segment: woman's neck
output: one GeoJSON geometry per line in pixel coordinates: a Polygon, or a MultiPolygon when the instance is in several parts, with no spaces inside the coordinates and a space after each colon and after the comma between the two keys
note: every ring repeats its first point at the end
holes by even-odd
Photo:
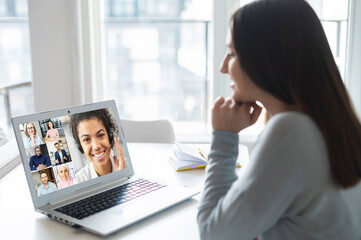
{"type": "Polygon", "coordinates": [[[265,96],[264,97],[261,101],[261,102],[264,106],[269,114],[272,116],[282,112],[295,111],[301,111],[301,109],[298,105],[294,104],[289,104],[281,101],[273,96],[269,94],[265,96]]]}
{"type": "Polygon", "coordinates": [[[112,166],[110,158],[108,162],[107,160],[107,163],[103,166],[95,166],[94,164],[94,168],[98,176],[102,176],[108,174],[112,172],[112,166]]]}

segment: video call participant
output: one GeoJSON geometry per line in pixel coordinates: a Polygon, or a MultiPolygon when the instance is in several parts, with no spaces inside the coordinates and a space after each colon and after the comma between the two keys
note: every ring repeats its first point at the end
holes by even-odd
{"type": "Polygon", "coordinates": [[[70,176],[70,170],[66,163],[62,165],[58,166],[58,172],[60,179],[58,183],[57,182],[58,189],[60,189],[68,187],[73,185],[74,184],[74,180],[72,176],[70,176]]]}
{"type": "Polygon", "coordinates": [[[59,136],[58,130],[54,128],[54,125],[52,121],[50,119],[47,124],[48,124],[49,129],[46,134],[45,139],[47,141],[52,141],[56,140],[57,136],[58,138],[59,136]]]}
{"type": "Polygon", "coordinates": [[[54,145],[57,150],[55,153],[55,164],[58,165],[64,163],[69,162],[69,158],[65,150],[60,148],[60,145],[57,141],[54,145]]]}
{"type": "Polygon", "coordinates": [[[34,124],[30,122],[25,124],[25,133],[26,137],[23,140],[25,147],[26,148],[33,147],[37,145],[43,144],[43,142],[39,136],[37,135],[36,134],[36,129],[34,124]]]}
{"type": "Polygon", "coordinates": [[[30,168],[32,171],[46,169],[44,168],[49,167],[51,166],[51,162],[49,157],[41,152],[41,149],[38,145],[35,149],[35,155],[30,158],[29,164],[30,168]]]}
{"type": "Polygon", "coordinates": [[[251,239],[262,234],[262,239],[272,240],[287,239],[341,239],[346,240],[361,239],[361,124],[355,112],[334,59],[321,23],[316,14],[305,0],[259,0],[246,5],[233,13],[229,26],[229,35],[226,42],[227,52],[220,69],[222,73],[229,74],[233,96],[228,99],[220,97],[215,101],[212,111],[212,143],[206,170],[206,177],[201,201],[198,210],[198,223],[201,240],[251,239]],[[261,108],[256,101],[262,103],[271,117],[252,149],[247,167],[238,176],[234,168],[238,153],[239,137],[238,133],[256,122],[260,115],[261,108]]]}
{"type": "Polygon", "coordinates": [[[119,170],[125,168],[125,162],[120,144],[116,137],[118,130],[116,125],[113,120],[111,115],[107,109],[102,109],[93,111],[72,115],[71,120],[71,127],[73,136],[77,144],[79,151],[84,154],[89,161],[88,164],[81,169],[76,174],[76,181],[81,182],[111,173],[119,170]],[[115,146],[117,152],[120,159],[118,160],[112,149],[115,146]]]}
{"type": "Polygon", "coordinates": [[[52,192],[57,191],[57,188],[55,184],[51,182],[48,181],[48,177],[46,172],[41,172],[40,176],[42,183],[39,187],[37,191],[37,196],[41,196],[52,192]]]}

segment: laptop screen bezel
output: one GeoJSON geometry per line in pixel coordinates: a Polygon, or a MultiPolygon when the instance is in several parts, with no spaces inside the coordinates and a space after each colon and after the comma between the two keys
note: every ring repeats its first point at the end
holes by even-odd
{"type": "Polygon", "coordinates": [[[115,102],[113,99],[106,101],[82,105],[42,112],[16,117],[12,118],[12,122],[15,135],[24,169],[34,206],[37,209],[51,202],[59,201],[60,199],[67,198],[71,196],[85,194],[93,186],[99,186],[106,185],[117,180],[123,179],[133,176],[134,172],[126,141],[115,102]],[[113,116],[116,123],[119,129],[119,137],[121,137],[123,144],[123,152],[128,162],[127,168],[103,176],[80,183],[74,185],[42,196],[37,197],[37,193],[34,187],[34,183],[31,171],[29,167],[29,160],[26,154],[26,150],[23,141],[20,130],[19,125],[28,122],[32,122],[65,116],[105,108],[111,108],[115,116],[113,116]]]}

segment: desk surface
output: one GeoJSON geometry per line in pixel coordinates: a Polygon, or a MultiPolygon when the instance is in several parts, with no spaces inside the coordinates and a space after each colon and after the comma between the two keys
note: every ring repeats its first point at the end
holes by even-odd
{"type": "MultiPolygon", "coordinates": [[[[13,170],[0,180],[0,219],[1,239],[99,239],[98,236],[84,231],[74,229],[69,226],[51,219],[39,213],[35,212],[33,206],[22,165],[19,165],[13,170]]],[[[198,229],[196,221],[197,209],[198,203],[200,199],[200,193],[193,198],[135,224],[106,238],[109,239],[149,239],[150,235],[159,239],[199,239],[198,229]]],[[[130,143],[128,146],[135,173],[171,183],[190,187],[201,190],[204,182],[204,169],[197,169],[180,172],[175,172],[168,161],[173,144],[130,143]]],[[[243,166],[248,160],[248,151],[240,151],[239,160],[243,166]]]]}

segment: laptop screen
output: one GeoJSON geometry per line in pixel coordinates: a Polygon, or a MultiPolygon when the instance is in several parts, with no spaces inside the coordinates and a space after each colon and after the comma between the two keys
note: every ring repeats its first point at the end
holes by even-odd
{"type": "Polygon", "coordinates": [[[33,187],[36,192],[38,197],[54,192],[59,191],[96,178],[124,169],[128,167],[127,154],[124,154],[124,145],[120,135],[119,129],[114,112],[112,108],[105,108],[95,110],[66,115],[50,118],[41,119],[34,121],[23,122],[19,124],[19,129],[26,153],[27,163],[34,183],[33,187]]]}

